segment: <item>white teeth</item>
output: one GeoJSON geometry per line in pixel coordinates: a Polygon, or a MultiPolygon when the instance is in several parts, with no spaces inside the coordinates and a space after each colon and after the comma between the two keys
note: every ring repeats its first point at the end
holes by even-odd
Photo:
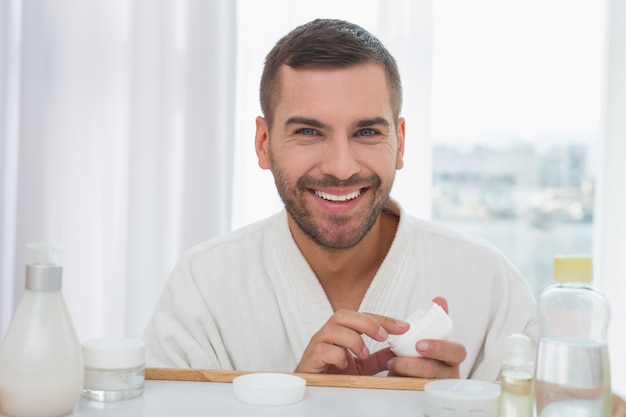
{"type": "Polygon", "coordinates": [[[357,197],[361,194],[361,191],[359,190],[353,192],[345,195],[335,195],[316,190],[315,193],[317,196],[323,199],[331,201],[338,201],[336,202],[347,201],[353,199],[357,197]]]}

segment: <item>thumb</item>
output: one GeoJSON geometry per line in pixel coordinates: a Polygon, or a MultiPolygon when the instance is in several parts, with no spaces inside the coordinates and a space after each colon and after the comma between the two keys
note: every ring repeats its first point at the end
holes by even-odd
{"type": "Polygon", "coordinates": [[[443,309],[446,313],[447,314],[449,313],[447,300],[443,297],[438,297],[440,296],[436,297],[432,300],[432,301],[442,307],[443,309]]]}
{"type": "Polygon", "coordinates": [[[396,357],[389,348],[385,348],[374,353],[364,360],[360,360],[360,375],[374,375],[382,371],[388,370],[388,364],[391,359],[396,357]]]}

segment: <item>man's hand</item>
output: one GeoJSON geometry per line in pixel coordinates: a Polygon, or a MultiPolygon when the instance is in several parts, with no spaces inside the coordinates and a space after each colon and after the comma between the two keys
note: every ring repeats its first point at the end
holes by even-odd
{"type": "MultiPolygon", "coordinates": [[[[458,343],[442,340],[419,340],[415,347],[422,357],[396,357],[387,347],[371,355],[360,336],[364,334],[377,341],[386,341],[388,334],[404,334],[410,326],[406,322],[379,315],[343,310],[336,312],[322,328],[312,337],[295,372],[348,374],[353,375],[372,375],[388,369],[390,375],[429,378],[458,378],[460,374],[459,366],[466,357],[465,347],[458,343]]],[[[448,313],[447,301],[441,297],[436,297],[433,301],[440,305],[448,313]]]]}
{"type": "Polygon", "coordinates": [[[416,347],[422,357],[396,357],[391,359],[386,367],[389,369],[389,375],[396,376],[407,376],[431,379],[460,378],[460,365],[466,357],[466,351],[464,346],[458,343],[444,340],[436,340],[426,339],[417,342],[416,347]]]}
{"type": "MultiPolygon", "coordinates": [[[[416,348],[421,357],[394,357],[388,362],[389,375],[400,376],[408,376],[432,379],[455,378],[460,378],[460,365],[466,357],[466,349],[462,344],[445,340],[425,339],[417,342],[416,348]]],[[[448,313],[448,309],[447,300],[442,297],[437,297],[432,300],[438,304],[448,313]]]]}
{"type": "Polygon", "coordinates": [[[408,323],[384,316],[345,310],[336,311],[328,321],[312,338],[304,353],[296,372],[318,373],[336,373],[356,375],[373,375],[387,369],[388,362],[395,356],[387,347],[371,355],[360,335],[364,334],[373,339],[381,342],[387,339],[388,334],[401,334],[407,331],[409,327],[408,323]]]}
{"type": "Polygon", "coordinates": [[[626,400],[617,394],[613,392],[612,399],[612,417],[626,417],[626,400]]]}

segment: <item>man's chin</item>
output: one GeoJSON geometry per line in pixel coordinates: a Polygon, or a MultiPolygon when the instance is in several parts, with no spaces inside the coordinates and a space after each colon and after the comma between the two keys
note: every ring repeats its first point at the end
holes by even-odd
{"type": "Polygon", "coordinates": [[[336,229],[333,229],[327,233],[320,233],[316,236],[310,236],[314,242],[325,249],[338,251],[351,249],[359,244],[362,240],[364,236],[353,231],[346,233],[341,232],[336,229]]]}

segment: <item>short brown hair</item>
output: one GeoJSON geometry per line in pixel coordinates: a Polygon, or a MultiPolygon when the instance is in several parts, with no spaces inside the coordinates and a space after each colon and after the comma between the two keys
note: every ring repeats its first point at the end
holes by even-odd
{"type": "Polygon", "coordinates": [[[358,25],[341,20],[331,19],[317,19],[296,28],[277,42],[266,58],[260,86],[260,98],[261,108],[268,124],[271,128],[273,120],[277,97],[280,90],[280,80],[279,73],[281,66],[285,64],[293,68],[314,65],[328,67],[346,67],[371,62],[375,62],[381,64],[385,70],[390,93],[392,110],[396,122],[399,117],[402,104],[402,90],[400,76],[395,59],[378,39],[358,25]]]}

